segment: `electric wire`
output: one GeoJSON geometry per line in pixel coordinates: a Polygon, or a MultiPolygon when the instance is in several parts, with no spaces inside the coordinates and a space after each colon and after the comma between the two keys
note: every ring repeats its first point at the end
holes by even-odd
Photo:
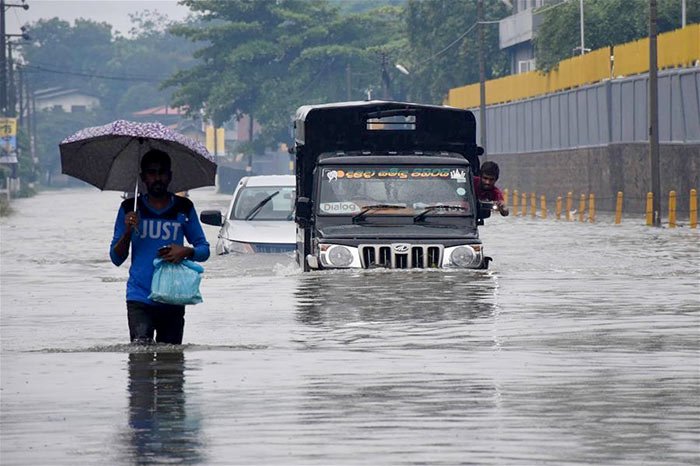
{"type": "Polygon", "coordinates": [[[151,77],[137,76],[113,76],[94,73],[90,73],[68,70],[59,70],[40,65],[28,64],[23,64],[23,68],[36,73],[41,72],[77,76],[92,78],[104,79],[122,81],[160,82],[164,81],[167,77],[160,79],[151,77]]]}

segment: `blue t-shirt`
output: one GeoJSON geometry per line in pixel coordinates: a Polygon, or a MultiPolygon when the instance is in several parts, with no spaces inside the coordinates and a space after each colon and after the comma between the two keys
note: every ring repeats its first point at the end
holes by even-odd
{"type": "MultiPolygon", "coordinates": [[[[151,289],[152,278],[154,271],[153,261],[157,256],[157,252],[160,247],[172,244],[184,245],[185,237],[194,250],[192,260],[202,262],[207,260],[210,254],[209,245],[192,203],[189,199],[171,194],[169,206],[161,210],[154,209],[147,203],[148,195],[139,195],[137,212],[139,216],[138,230],[132,230],[131,239],[131,252],[132,258],[126,290],[126,301],[137,301],[149,304],[159,304],[148,299],[151,289]]],[[[114,234],[110,248],[110,259],[116,266],[120,266],[127,258],[121,257],[114,251],[114,247],[126,230],[125,219],[126,214],[134,210],[134,198],[122,202],[115,221],[114,234]]]]}

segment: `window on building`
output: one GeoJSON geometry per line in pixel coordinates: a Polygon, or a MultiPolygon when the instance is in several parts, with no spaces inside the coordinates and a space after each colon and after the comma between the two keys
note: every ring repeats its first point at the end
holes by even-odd
{"type": "Polygon", "coordinates": [[[530,59],[528,60],[522,60],[518,61],[518,74],[536,70],[536,68],[535,59],[530,59]]]}

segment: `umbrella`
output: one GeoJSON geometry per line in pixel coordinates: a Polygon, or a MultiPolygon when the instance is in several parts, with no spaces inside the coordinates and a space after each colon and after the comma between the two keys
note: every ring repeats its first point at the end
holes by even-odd
{"type": "Polygon", "coordinates": [[[157,122],[146,123],[117,120],[107,125],[85,128],[63,140],[59,145],[63,173],[82,180],[102,190],[112,190],[128,192],[135,188],[143,190],[144,186],[140,181],[140,160],[143,154],[151,149],[158,149],[166,152],[170,155],[173,174],[169,189],[172,193],[215,184],[216,165],[212,156],[200,142],[185,136],[157,122]]]}

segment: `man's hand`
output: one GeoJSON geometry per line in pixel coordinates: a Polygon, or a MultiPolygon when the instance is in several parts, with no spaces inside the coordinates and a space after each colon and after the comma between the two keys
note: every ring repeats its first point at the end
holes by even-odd
{"type": "Polygon", "coordinates": [[[499,211],[502,216],[507,216],[509,215],[509,211],[508,209],[503,201],[497,201],[496,204],[499,211]]]}
{"type": "Polygon", "coordinates": [[[135,229],[138,233],[138,228],[139,218],[137,213],[133,212],[130,212],[125,215],[125,219],[126,233],[129,234],[135,229]]]}
{"type": "Polygon", "coordinates": [[[160,258],[168,262],[174,263],[178,263],[185,259],[191,258],[194,252],[194,249],[190,247],[187,247],[175,244],[171,244],[163,247],[158,250],[158,254],[160,258]]]}
{"type": "Polygon", "coordinates": [[[125,228],[124,232],[115,245],[113,249],[116,254],[123,259],[128,258],[129,246],[131,242],[131,234],[134,229],[139,234],[138,226],[139,220],[138,214],[134,212],[128,212],[124,218],[125,228]]]}

